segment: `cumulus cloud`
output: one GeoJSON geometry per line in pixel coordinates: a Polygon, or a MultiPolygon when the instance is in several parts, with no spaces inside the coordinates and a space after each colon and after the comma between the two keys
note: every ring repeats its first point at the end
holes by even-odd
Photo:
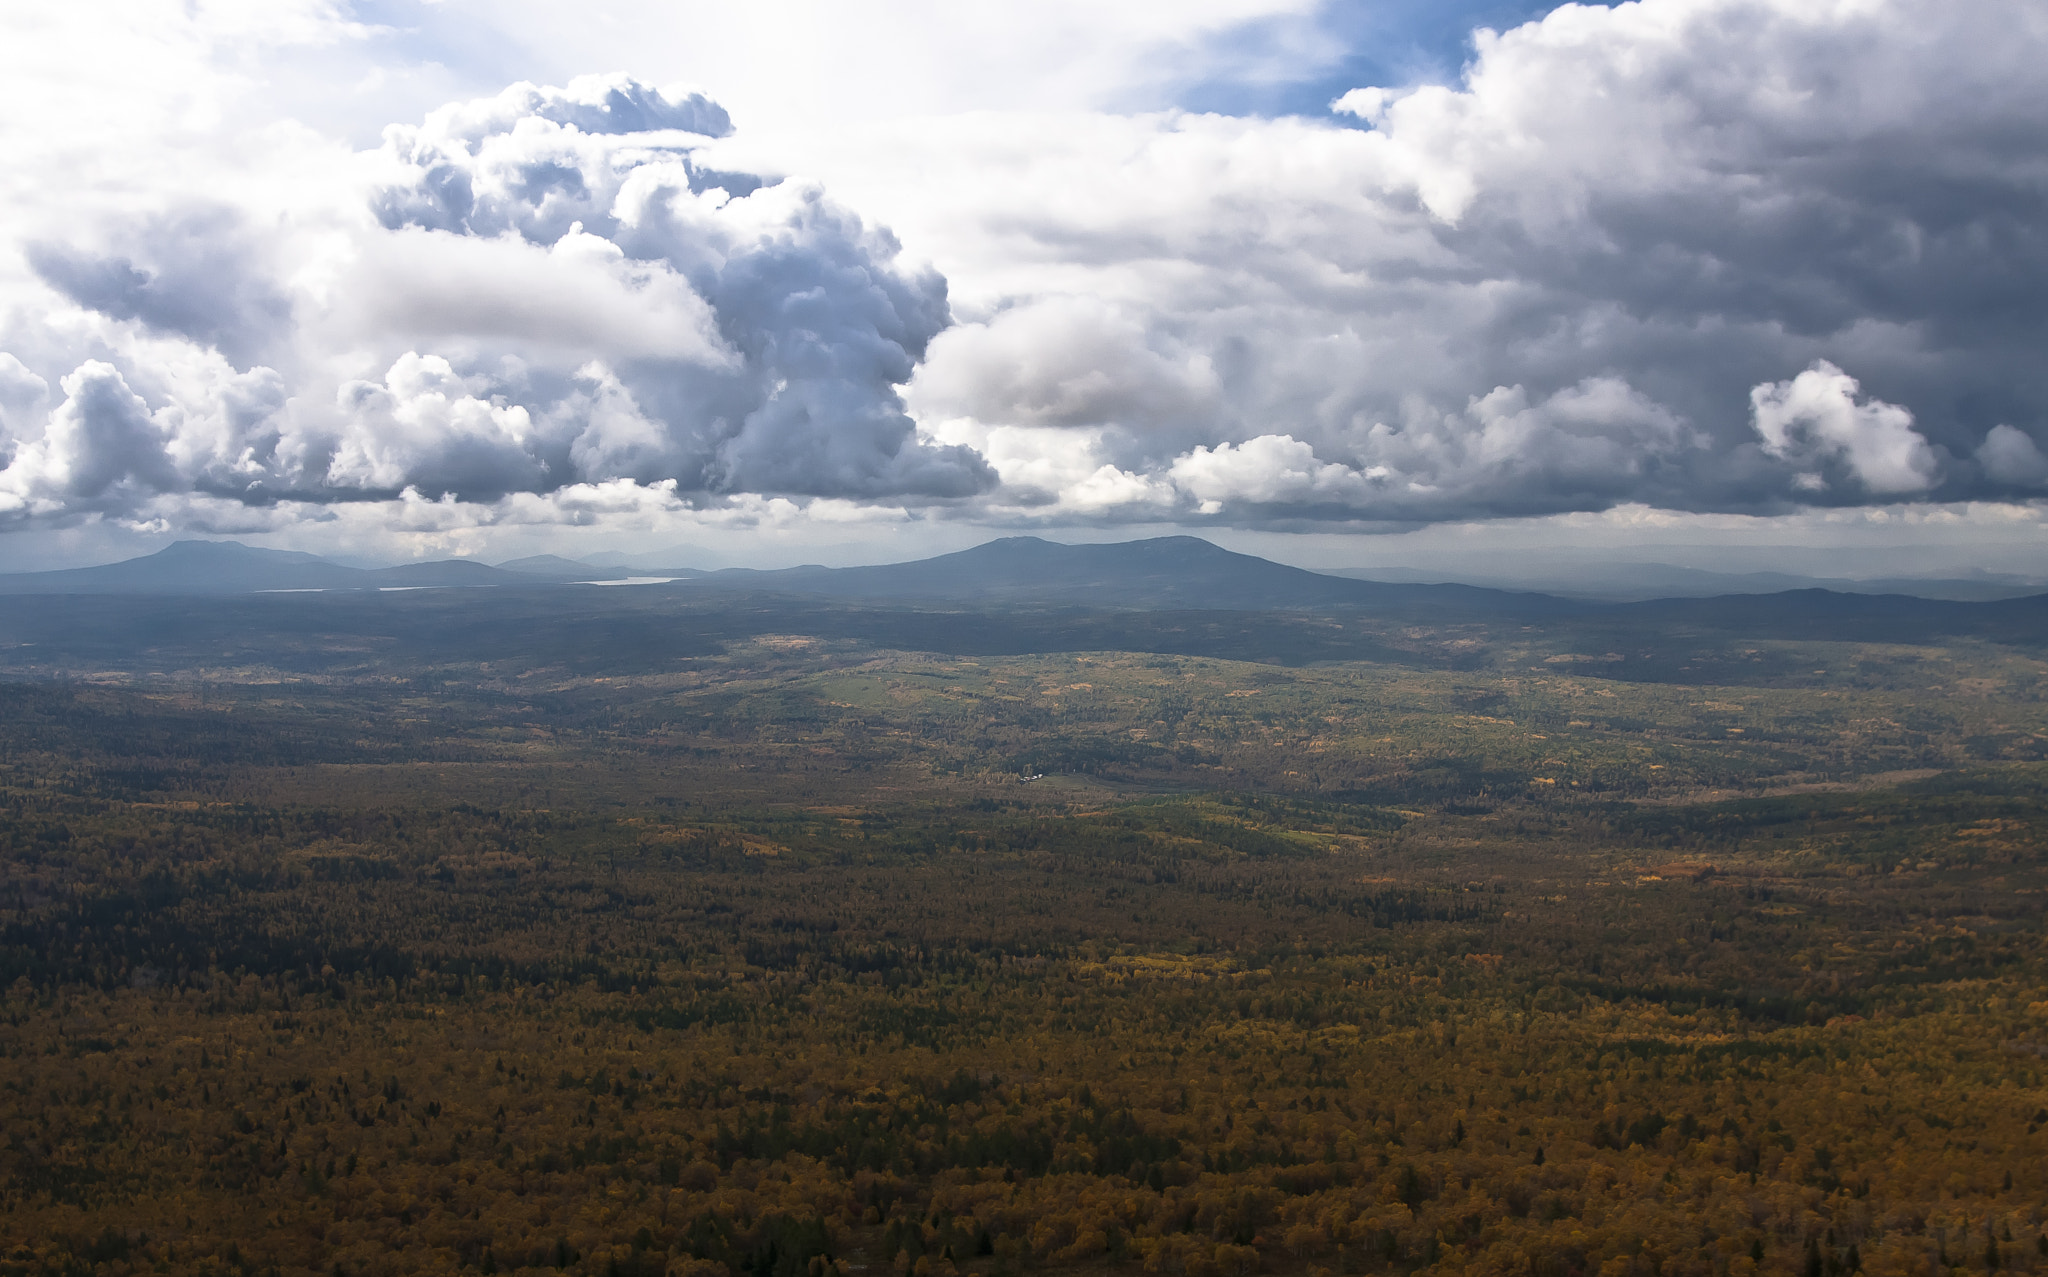
{"type": "Polygon", "coordinates": [[[389,179],[372,197],[372,207],[386,228],[412,226],[485,235],[514,232],[531,241],[551,243],[580,220],[602,234],[609,230],[611,205],[624,181],[643,163],[662,162],[679,168],[684,184],[699,192],[715,186],[741,196],[762,184],[757,177],[701,172],[690,159],[697,143],[731,132],[730,120],[718,105],[687,89],[658,90],[621,76],[590,76],[558,89],[521,83],[492,98],[449,105],[430,113],[422,124],[393,126],[385,131],[384,157],[390,164],[389,179]]]}
{"type": "Polygon", "coordinates": [[[1499,386],[1450,412],[1415,405],[1399,424],[1378,423],[1334,435],[1322,445],[1280,431],[1189,447],[1154,464],[1130,460],[1166,431],[1131,430],[1120,426],[988,425],[967,417],[948,420],[936,432],[940,439],[974,447],[997,471],[1002,485],[981,507],[987,514],[1015,519],[1078,518],[1148,522],[1162,519],[1231,517],[1278,524],[1320,519],[1412,524],[1456,517],[1475,507],[1495,512],[1548,512],[1564,492],[1591,508],[1606,508],[1648,487],[1682,484],[1685,467],[1708,443],[1667,410],[1616,378],[1588,378],[1534,402],[1523,386],[1499,386]]]}
{"type": "Polygon", "coordinates": [[[1503,513],[1551,507],[1561,495],[1593,507],[1609,506],[1652,483],[1654,470],[1668,470],[1701,442],[1669,412],[1616,378],[1589,378],[1533,404],[1523,386],[1497,387],[1454,413],[1417,412],[1398,427],[1379,423],[1347,437],[1351,463],[1320,458],[1311,444],[1288,435],[1262,435],[1235,445],[1199,446],[1174,461],[1169,474],[1203,514],[1217,514],[1234,505],[1262,506],[1306,516],[1429,522],[1476,506],[1503,513]]]}
{"type": "Polygon", "coordinates": [[[1647,0],[1613,7],[1568,5],[1511,31],[1481,33],[1457,84],[1356,88],[1319,119],[1150,114],[987,112],[782,132],[768,153],[704,93],[608,75],[511,89],[429,111],[282,196],[251,178],[7,229],[20,253],[0,265],[0,513],[21,521],[401,507],[427,522],[610,518],[626,485],[663,509],[739,509],[780,501],[1006,521],[1407,524],[1634,508],[1752,514],[1901,501],[2011,500],[2048,486],[2048,309],[2047,165],[2048,11],[1981,0],[1647,0]]]}
{"type": "Polygon", "coordinates": [[[165,427],[113,366],[93,359],[62,379],[63,401],[52,414],[42,437],[22,448],[5,471],[0,471],[0,509],[32,510],[76,502],[96,507],[132,494],[146,495],[174,490],[182,486],[167,454],[165,427]]]}
{"type": "Polygon", "coordinates": [[[1175,483],[1196,500],[1202,513],[1219,513],[1228,502],[1295,505],[1332,503],[1355,506],[1387,472],[1382,466],[1363,473],[1338,464],[1318,461],[1311,446],[1286,435],[1262,435],[1239,444],[1222,443],[1213,448],[1199,446],[1174,462],[1169,472],[1175,483]]]}
{"type": "MultiPolygon", "coordinates": [[[[1875,400],[1858,403],[1858,382],[1827,361],[1819,361],[1791,380],[1756,386],[1750,394],[1754,426],[1767,455],[1802,465],[1840,461],[1856,482],[1869,492],[1887,495],[1925,491],[1936,484],[1939,464],[1927,440],[1914,429],[1913,414],[1903,407],[1875,400]]],[[[1796,480],[1802,487],[1818,491],[1827,484],[1817,470],[1802,470],[1796,480]]]]}
{"type": "Polygon", "coordinates": [[[394,364],[381,382],[355,381],[341,387],[338,403],[348,423],[325,478],[335,486],[394,493],[408,487],[473,500],[491,500],[511,492],[545,487],[546,463],[533,455],[533,422],[525,407],[478,398],[445,358],[409,352],[394,364]]]}
{"type": "MultiPolygon", "coordinates": [[[[1992,464],[1954,465],[2000,424],[2036,444],[2048,428],[2048,310],[2047,191],[2035,180],[2048,148],[2032,122],[2047,112],[2048,17],[2039,7],[1895,0],[1846,5],[1784,0],[1647,0],[1619,7],[1567,6],[1513,31],[1481,33],[1462,83],[1355,90],[1334,103],[1347,127],[1176,114],[1112,120],[982,119],[886,134],[847,162],[884,171],[836,181],[944,266],[969,323],[937,340],[910,390],[917,411],[972,418],[983,431],[1060,422],[1111,429],[1103,462],[1134,473],[1166,474],[1181,458],[1283,436],[1370,480],[1291,512],[1306,517],[1478,518],[1597,509],[1625,500],[1682,510],[1764,512],[1909,495],[1956,500],[2011,490],[1992,464]],[[1863,398],[1827,409],[1804,401],[1772,448],[1759,436],[1749,394],[1821,361],[1860,381],[1863,398]],[[1092,338],[1084,324],[1022,322],[1070,311],[1114,314],[1120,331],[1092,338]],[[950,155],[952,175],[892,204],[889,191],[950,155]],[[1135,406],[1106,369],[1158,371],[1135,406]],[[1159,374],[1202,368],[1195,394],[1159,374]]],[[[1221,519],[1269,520],[1286,514],[1255,484],[1219,501],[1221,519]]]]}
{"type": "Polygon", "coordinates": [[[978,512],[999,520],[1116,519],[1172,510],[1178,492],[1168,477],[1117,464],[1110,458],[1130,449],[1130,437],[1119,429],[1029,426],[986,426],[970,418],[957,418],[938,423],[931,432],[937,442],[971,448],[991,466],[1000,482],[978,507],[978,512]]]}
{"type": "Polygon", "coordinates": [[[338,339],[399,341],[471,359],[513,356],[532,361],[574,364],[593,359],[676,361],[722,367],[736,362],[717,330],[717,316],[689,282],[662,262],[634,261],[617,244],[572,225],[550,244],[536,244],[514,235],[447,234],[410,227],[368,238],[359,248],[325,322],[338,339]]]}
{"type": "Polygon", "coordinates": [[[667,479],[706,493],[776,492],[808,496],[959,498],[986,488],[993,475],[971,451],[921,442],[897,391],[949,317],[943,278],[899,266],[897,242],[807,183],[766,184],[701,167],[692,157],[703,136],[728,131],[725,114],[700,96],[652,90],[613,78],[575,81],[564,91],[517,86],[494,100],[436,111],[421,128],[390,130],[385,149],[396,170],[373,199],[381,222],[399,238],[424,235],[422,256],[452,262],[435,240],[451,236],[478,257],[533,259],[534,287],[504,280],[494,287],[529,299],[496,305],[485,292],[427,284],[422,293],[461,299],[443,325],[495,348],[514,336],[557,342],[580,334],[580,357],[600,356],[607,370],[562,399],[551,416],[575,429],[556,480],[667,479]],[[601,422],[574,422],[574,408],[587,403],[607,414],[601,422]],[[625,472],[586,471],[578,466],[627,461],[625,472]],[[541,285],[539,248],[559,285],[541,285]],[[492,334],[493,321],[522,331],[492,334]],[[561,304],[581,288],[582,305],[561,304]]]}
{"type": "Polygon", "coordinates": [[[359,157],[352,203],[258,228],[247,214],[208,206],[107,221],[76,240],[38,239],[26,254],[59,322],[0,334],[0,341],[64,378],[65,402],[39,422],[48,376],[11,353],[0,369],[0,420],[14,442],[2,483],[14,516],[76,517],[190,492],[262,506],[394,500],[407,491],[465,506],[626,481],[713,503],[756,494],[811,499],[947,501],[974,496],[995,478],[973,450],[921,437],[898,392],[950,317],[943,278],[901,262],[897,241],[807,182],[773,182],[698,165],[694,152],[731,127],[723,110],[703,95],[614,77],[582,78],[559,90],[526,84],[387,130],[382,148],[359,157]]]}

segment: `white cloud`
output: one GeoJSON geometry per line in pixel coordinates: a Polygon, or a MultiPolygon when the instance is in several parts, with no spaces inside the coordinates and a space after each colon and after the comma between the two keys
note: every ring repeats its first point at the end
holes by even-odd
{"type": "Polygon", "coordinates": [[[12,161],[0,183],[0,495],[13,521],[225,519],[220,501],[320,518],[338,501],[408,519],[615,518],[623,484],[663,509],[862,508],[1004,522],[1373,523],[1520,517],[1612,508],[1765,512],[1886,500],[2002,498],[2044,483],[2048,254],[2040,250],[2048,9],[1975,0],[1668,0],[1561,8],[1541,21],[1481,38],[1461,83],[1349,91],[1329,121],[1113,111],[1226,56],[1212,45],[1239,23],[1308,15],[1297,0],[1203,0],[1191,5],[891,6],[903,22],[807,0],[753,6],[433,6],[405,12],[423,33],[495,32],[520,84],[421,111],[364,151],[275,117],[291,68],[353,67],[412,38],[365,30],[332,4],[149,6],[116,0],[110,17],[36,11],[0,52],[0,139],[12,161]],[[619,64],[643,75],[567,76],[619,64]]]}
{"type": "Polygon", "coordinates": [[[717,333],[715,314],[684,278],[663,262],[632,262],[615,243],[572,227],[550,245],[531,243],[509,233],[488,238],[408,227],[364,238],[324,321],[337,342],[398,342],[486,360],[511,355],[528,361],[574,366],[592,358],[673,360],[711,367],[729,367],[736,359],[717,333]]]}
{"type": "Polygon", "coordinates": [[[1876,400],[1858,403],[1858,381],[1826,361],[1819,361],[1791,380],[1757,385],[1751,393],[1754,426],[1768,455],[1799,464],[1839,458],[1857,482],[1870,492],[1887,495],[1923,491],[1935,485],[1940,465],[1926,439],[1913,428],[1913,414],[1903,407],[1876,400]]]}
{"type": "Polygon", "coordinates": [[[1475,506],[1507,511],[1525,503],[1542,506],[1562,491],[1614,501],[1641,484],[1648,469],[1669,464],[1699,444],[1697,438],[1667,411],[1616,378],[1590,378],[1532,405],[1522,386],[1498,387],[1457,413],[1414,413],[1400,425],[1376,423],[1347,437],[1354,464],[1319,459],[1312,445],[1287,435],[1262,435],[1236,445],[1199,446],[1173,463],[1170,474],[1204,514],[1217,514],[1236,504],[1297,508],[1298,513],[1422,521],[1475,506]]]}
{"type": "Polygon", "coordinates": [[[21,448],[5,471],[0,471],[0,500],[12,499],[0,508],[31,512],[69,502],[102,505],[130,494],[153,494],[181,487],[166,451],[166,424],[137,396],[117,369],[101,361],[88,361],[61,380],[64,397],[39,439],[21,448]]]}
{"type": "MultiPolygon", "coordinates": [[[[577,473],[616,476],[660,475],[680,467],[675,441],[661,423],[645,416],[631,391],[607,365],[594,360],[577,371],[578,391],[558,405],[556,411],[579,426],[568,452],[577,473]]],[[[655,478],[651,482],[673,488],[675,480],[655,478]]]]}
{"type": "Polygon", "coordinates": [[[533,423],[525,407],[478,398],[445,358],[408,352],[392,366],[382,383],[350,382],[339,389],[339,407],[347,421],[324,479],[342,488],[424,491],[490,499],[508,492],[544,486],[545,466],[532,454],[533,423]]]}
{"type": "Polygon", "coordinates": [[[1220,513],[1227,503],[1276,504],[1309,504],[1327,502],[1356,505],[1370,493],[1373,482],[1385,478],[1383,467],[1364,474],[1341,465],[1318,461],[1311,446],[1286,435],[1262,435],[1239,444],[1222,443],[1212,449],[1200,446],[1175,461],[1169,471],[1175,483],[1199,501],[1201,513],[1220,513]]]}
{"type": "Polygon", "coordinates": [[[43,422],[27,390],[4,408],[16,445],[4,482],[15,512],[62,520],[108,513],[121,496],[191,488],[251,502],[385,500],[404,489],[469,501],[625,480],[714,497],[751,493],[925,501],[970,497],[994,478],[974,453],[921,438],[897,391],[948,317],[943,279],[899,263],[896,242],[806,182],[770,183],[693,164],[692,153],[726,125],[722,111],[700,95],[605,76],[555,90],[528,85],[437,112],[353,163],[359,179],[338,205],[271,212],[199,204],[91,221],[71,236],[30,242],[37,285],[15,292],[35,306],[0,327],[20,387],[77,369],[106,369],[150,433],[65,410],[43,422]],[[125,442],[150,449],[117,475],[108,452],[125,442]]]}

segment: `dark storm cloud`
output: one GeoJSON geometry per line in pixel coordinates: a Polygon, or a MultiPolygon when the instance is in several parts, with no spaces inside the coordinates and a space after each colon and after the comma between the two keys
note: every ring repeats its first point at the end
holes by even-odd
{"type": "MultiPolygon", "coordinates": [[[[1479,335],[1485,374],[1501,382],[1552,383],[1580,375],[1597,358],[1710,434],[1709,454],[1638,496],[1664,505],[1740,507],[1785,497],[1785,474],[1744,464],[1744,450],[1757,442],[1749,388],[1790,378],[1822,359],[1853,373],[1866,399],[1903,406],[1930,450],[1921,490],[1952,498],[2006,494],[2012,482],[1964,463],[1995,427],[2039,433],[2048,417],[2048,176],[2048,95],[2034,61],[2041,49],[2041,7],[1963,3],[1935,15],[1919,5],[1866,6],[1860,15],[1828,21],[1818,6],[1702,5],[1669,27],[1649,73],[1627,74],[1594,58],[1522,61],[1526,89],[1576,67],[1603,95],[1620,144],[1551,175],[1576,204],[1567,216],[1544,206],[1560,194],[1539,172],[1483,191],[1442,239],[1476,279],[1508,281],[1523,295],[1479,335]],[[1618,118],[1646,105],[1661,127],[1641,138],[1618,118]]],[[[1572,105],[1580,94],[1534,97],[1519,126],[1535,136],[1597,131],[1603,112],[1572,105]]],[[[1905,487],[1848,482],[1817,489],[1790,475],[1801,500],[1850,504],[1905,487]]]]}
{"type": "MultiPolygon", "coordinates": [[[[1020,476],[1071,448],[1135,478],[1167,467],[1183,497],[1218,520],[1457,519],[1588,510],[1631,501],[1679,510],[1773,512],[1801,506],[2038,495],[2032,451],[2048,429],[2048,207],[2048,5],[1919,0],[1842,4],[1803,0],[1654,0],[1610,9],[1568,6],[1533,25],[1483,39],[1460,87],[1348,93],[1338,106],[1370,130],[1187,117],[1107,138],[1101,190],[1077,188],[1067,139],[1046,137],[1043,183],[1062,192],[1047,208],[996,207],[984,218],[1020,255],[1057,264],[1058,292],[1021,290],[991,317],[946,334],[912,390],[920,412],[972,422],[953,433],[1011,453],[1020,476]],[[1115,345],[1069,341],[1058,318],[1083,304],[1108,314],[1115,345]],[[1145,369],[1198,371],[1165,414],[1158,395],[1131,396],[1145,369]],[[1004,440],[1002,431],[1079,428],[1073,442],[1004,440]]],[[[1131,484],[1125,501],[1085,511],[1110,519],[1156,517],[1161,493],[1131,484]]]]}

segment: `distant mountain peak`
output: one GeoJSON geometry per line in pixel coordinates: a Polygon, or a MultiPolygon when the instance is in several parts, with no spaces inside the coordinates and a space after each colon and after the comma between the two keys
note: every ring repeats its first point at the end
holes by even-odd
{"type": "Polygon", "coordinates": [[[101,566],[0,576],[0,594],[228,595],[280,591],[372,590],[398,586],[531,585],[541,583],[533,577],[504,572],[467,559],[413,563],[382,569],[354,569],[306,552],[253,547],[233,540],[193,540],[177,541],[152,554],[101,566]]]}
{"type": "Polygon", "coordinates": [[[330,564],[329,560],[307,552],[255,547],[233,540],[184,539],[174,542],[153,554],[127,562],[166,561],[223,562],[260,560],[274,563],[330,564]]]}
{"type": "Polygon", "coordinates": [[[605,569],[553,554],[539,554],[505,561],[495,565],[499,570],[548,577],[565,577],[588,578],[607,575],[605,569]]]}

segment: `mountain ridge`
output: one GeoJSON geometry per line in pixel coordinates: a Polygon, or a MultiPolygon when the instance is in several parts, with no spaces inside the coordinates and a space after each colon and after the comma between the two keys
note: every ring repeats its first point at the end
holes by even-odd
{"type": "MultiPolygon", "coordinates": [[[[1070,544],[1017,535],[925,559],[867,566],[644,570],[669,582],[637,587],[709,596],[778,595],[854,604],[1135,611],[1211,610],[1245,612],[1359,611],[1410,612],[1436,620],[1607,618],[1639,621],[1655,617],[1683,627],[1739,614],[1789,631],[1901,620],[1907,612],[1927,622],[2034,627],[2037,614],[2048,618],[2048,594],[1984,602],[1933,600],[1902,594],[1848,593],[1810,587],[1776,592],[1604,601],[1467,584],[1372,581],[1288,566],[1183,535],[1129,541],[1070,544]]],[[[347,567],[308,553],[247,546],[239,542],[186,540],[147,556],[91,567],[0,575],[0,595],[112,595],[214,597],[267,593],[368,592],[434,588],[485,588],[533,591],[622,578],[623,573],[542,554],[493,566],[462,558],[374,568],[347,567]]]]}
{"type": "Polygon", "coordinates": [[[1427,600],[1488,610],[1509,600],[1540,611],[1559,601],[1543,596],[1454,584],[1411,585],[1351,580],[1228,550],[1200,538],[1182,535],[1123,542],[1065,544],[1033,536],[1006,537],[947,554],[900,563],[839,568],[724,569],[691,578],[689,588],[715,590],[748,589],[846,599],[1108,607],[1113,609],[1212,608],[1253,611],[1362,606],[1427,600]]]}
{"type": "Polygon", "coordinates": [[[348,567],[308,553],[248,546],[236,541],[182,540],[152,554],[108,564],[40,572],[0,574],[0,595],[81,594],[212,596],[276,592],[370,590],[534,583],[532,578],[469,560],[438,560],[369,569],[348,567]]]}

